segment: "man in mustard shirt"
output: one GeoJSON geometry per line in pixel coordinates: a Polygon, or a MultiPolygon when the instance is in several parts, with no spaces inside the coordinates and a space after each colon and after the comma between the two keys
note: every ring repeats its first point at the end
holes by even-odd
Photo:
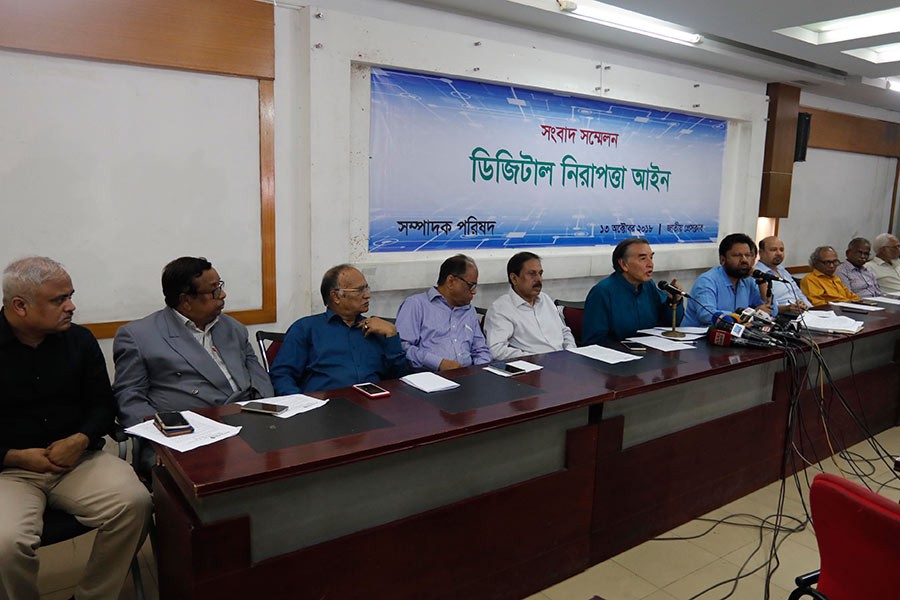
{"type": "Polygon", "coordinates": [[[803,278],[800,284],[802,291],[815,307],[834,302],[849,302],[861,300],[859,296],[850,291],[847,287],[835,273],[841,263],[834,248],[830,246],[820,246],[815,249],[810,257],[810,264],[813,268],[812,272],[803,278]]]}

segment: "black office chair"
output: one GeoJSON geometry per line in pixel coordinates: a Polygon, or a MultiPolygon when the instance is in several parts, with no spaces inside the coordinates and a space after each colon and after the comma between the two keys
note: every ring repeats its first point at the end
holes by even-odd
{"type": "MultiPolygon", "coordinates": [[[[43,547],[66,541],[90,532],[93,528],[85,525],[80,522],[71,514],[63,510],[48,507],[43,514],[44,525],[41,537],[41,546],[43,547]]],[[[145,596],[138,558],[136,553],[132,560],[130,569],[133,581],[135,598],[139,600],[144,600],[145,596]]],[[[124,431],[118,430],[112,436],[118,443],[118,456],[125,461],[127,454],[127,436],[124,431]]]]}
{"type": "Polygon", "coordinates": [[[262,331],[257,331],[255,335],[261,354],[263,365],[268,372],[271,364],[273,362],[285,338],[285,333],[262,331]]]}
{"type": "Polygon", "coordinates": [[[484,334],[484,321],[487,310],[486,308],[475,306],[475,310],[478,316],[479,326],[484,334]]]}
{"type": "Polygon", "coordinates": [[[580,309],[584,309],[585,301],[569,301],[557,299],[553,302],[556,306],[573,308],[580,309]]]}

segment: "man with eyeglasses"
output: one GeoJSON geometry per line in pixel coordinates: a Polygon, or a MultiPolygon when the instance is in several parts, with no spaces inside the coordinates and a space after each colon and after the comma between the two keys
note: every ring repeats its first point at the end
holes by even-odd
{"type": "Polygon", "coordinates": [[[873,244],[875,255],[870,261],[866,263],[866,268],[876,276],[880,288],[885,292],[900,292],[900,240],[894,235],[887,233],[882,233],[875,237],[873,244]]]}
{"type": "Polygon", "coordinates": [[[179,411],[273,396],[273,388],[251,345],[246,327],[231,317],[222,313],[227,295],[218,273],[206,258],[180,257],[165,266],[161,279],[166,308],[119,328],[114,341],[115,379],[113,389],[119,408],[119,423],[127,427],[140,422],[159,411],[179,411]]]}
{"type": "Polygon", "coordinates": [[[866,263],[869,259],[871,246],[868,240],[860,236],[851,240],[847,247],[845,255],[847,260],[838,267],[835,273],[847,287],[850,291],[863,298],[883,295],[882,291],[874,274],[865,267],[866,263]]]}
{"type": "Polygon", "coordinates": [[[351,265],[343,264],[330,269],[323,275],[320,292],[327,311],[299,319],[288,329],[285,339],[270,369],[271,378],[277,394],[283,395],[338,388],[355,384],[399,377],[408,373],[409,369],[397,330],[393,324],[381,318],[362,315],[369,310],[370,290],[364,275],[351,265]]]}
{"type": "Polygon", "coordinates": [[[450,370],[475,365],[488,364],[491,360],[491,353],[481,329],[476,311],[471,305],[478,283],[478,268],[470,257],[460,254],[446,259],[440,267],[437,285],[424,292],[409,297],[401,304],[397,316],[397,327],[410,365],[417,370],[450,370]]]}
{"type": "Polygon", "coordinates": [[[757,256],[757,248],[755,242],[744,233],[734,233],[723,237],[718,249],[720,265],[700,275],[692,286],[691,295],[695,301],[690,301],[686,306],[683,326],[711,325],[716,312],[734,312],[739,308],[755,308],[777,315],[777,307],[763,301],[758,286],[750,275],[757,256]]]}
{"type": "Polygon", "coordinates": [[[860,300],[859,296],[851,291],[835,273],[841,263],[834,248],[830,246],[819,246],[810,254],[809,263],[814,270],[802,279],[800,285],[803,292],[816,307],[833,302],[851,302],[860,300]]]}

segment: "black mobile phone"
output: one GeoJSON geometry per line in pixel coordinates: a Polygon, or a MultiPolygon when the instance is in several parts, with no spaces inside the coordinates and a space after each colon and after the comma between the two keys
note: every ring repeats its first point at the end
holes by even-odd
{"type": "Polygon", "coordinates": [[[165,411],[155,413],[155,420],[162,429],[182,429],[192,427],[180,412],[176,411],[165,411]]]}
{"type": "Polygon", "coordinates": [[[176,411],[163,411],[155,414],[154,419],[154,424],[159,431],[168,437],[192,433],[194,429],[181,413],[176,411]]]}
{"type": "Polygon", "coordinates": [[[636,342],[626,341],[622,341],[621,344],[628,350],[632,352],[646,352],[646,347],[636,342]]]}
{"type": "Polygon", "coordinates": [[[356,384],[351,387],[353,387],[366,396],[372,398],[377,398],[386,397],[391,395],[389,391],[372,383],[367,382],[365,383],[356,384]]]}
{"type": "Polygon", "coordinates": [[[288,410],[287,406],[269,403],[254,401],[241,406],[242,411],[255,412],[274,415],[278,415],[288,410]]]}
{"type": "Polygon", "coordinates": [[[502,365],[502,369],[507,372],[511,374],[517,374],[524,373],[525,369],[511,365],[507,363],[502,365]]]}

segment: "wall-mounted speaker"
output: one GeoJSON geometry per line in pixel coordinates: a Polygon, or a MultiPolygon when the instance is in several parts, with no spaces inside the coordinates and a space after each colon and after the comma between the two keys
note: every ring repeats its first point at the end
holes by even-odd
{"type": "Polygon", "coordinates": [[[807,148],[809,139],[811,122],[811,113],[799,112],[798,117],[794,157],[794,162],[803,162],[806,160],[807,148]]]}

